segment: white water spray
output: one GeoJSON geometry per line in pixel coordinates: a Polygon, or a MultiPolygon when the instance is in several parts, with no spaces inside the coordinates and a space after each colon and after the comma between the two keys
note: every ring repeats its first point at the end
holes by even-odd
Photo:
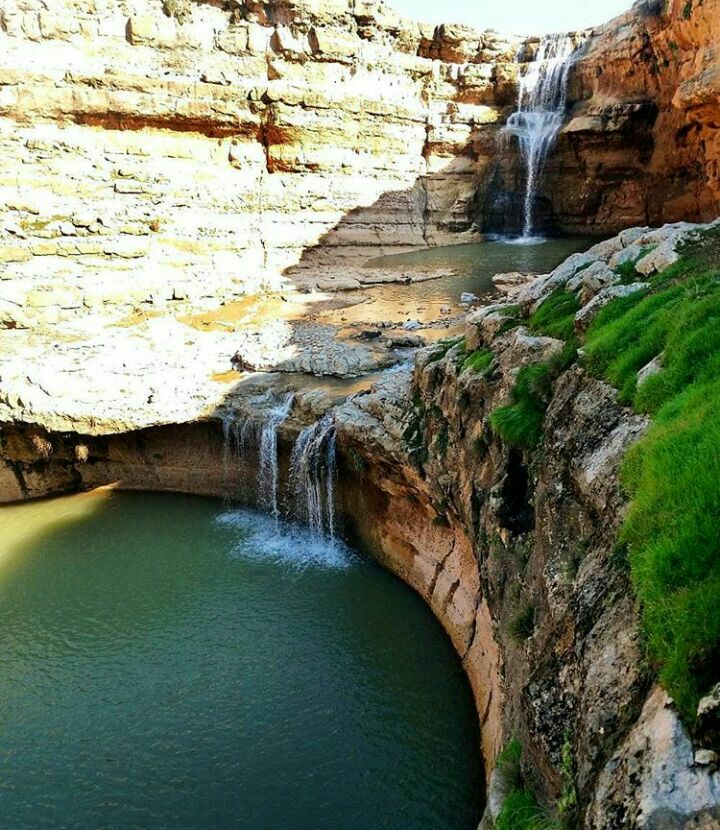
{"type": "Polygon", "coordinates": [[[335,535],[334,492],[336,469],[336,450],[335,427],[332,416],[328,415],[306,428],[300,433],[292,451],[290,477],[294,510],[297,516],[308,524],[312,532],[319,535],[325,533],[333,540],[335,535]]]}
{"type": "Polygon", "coordinates": [[[529,63],[520,81],[517,111],[509,117],[505,130],[511,135],[517,136],[526,172],[526,184],[523,214],[523,239],[533,238],[533,207],[541,174],[550,149],[553,145],[562,125],[565,112],[568,76],[575,50],[575,43],[571,37],[564,35],[552,35],[545,37],[541,43],[535,60],[529,63]]]}

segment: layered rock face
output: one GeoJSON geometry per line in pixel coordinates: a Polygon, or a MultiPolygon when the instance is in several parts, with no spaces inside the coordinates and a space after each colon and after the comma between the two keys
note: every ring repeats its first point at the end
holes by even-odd
{"type": "MultiPolygon", "coordinates": [[[[7,327],[54,324],[86,313],[115,321],[140,308],[205,307],[221,299],[296,284],[305,288],[340,280],[342,264],[362,261],[369,253],[476,239],[483,229],[506,230],[517,225],[525,175],[512,142],[498,145],[497,136],[517,97],[518,58],[532,58],[537,39],[507,38],[458,26],[425,27],[400,18],[380,1],[336,0],[331,3],[214,3],[162,0],[62,0],[49,9],[39,0],[5,0],[0,9],[0,141],[6,172],[0,184],[0,322],[7,327]]],[[[549,224],[566,230],[615,231],[633,224],[711,218],[720,208],[718,114],[720,11],[717,0],[674,0],[662,8],[648,1],[594,33],[570,74],[569,119],[548,162],[537,213],[549,224]]]]}
{"type": "Polygon", "coordinates": [[[159,309],[190,303],[193,307],[287,285],[289,266],[309,265],[292,279],[306,288],[317,283],[319,264],[362,260],[368,253],[478,238],[473,225],[475,193],[484,181],[505,107],[513,101],[518,40],[451,26],[429,28],[401,19],[380,1],[234,3],[175,1],[145,0],[61,0],[48,9],[41,0],[5,0],[0,7],[0,142],[5,172],[0,185],[0,259],[4,271],[0,297],[0,320],[7,328],[49,324],[86,314],[118,320],[143,303],[159,309]]]}
{"type": "MultiPolygon", "coordinates": [[[[499,153],[497,136],[516,99],[517,53],[531,56],[535,43],[449,26],[430,29],[402,20],[383,4],[362,0],[257,3],[112,0],[59,0],[50,11],[41,0],[0,0],[0,145],[5,163],[0,183],[0,420],[3,428],[0,500],[9,501],[104,485],[253,498],[251,466],[228,467],[222,424],[242,398],[250,405],[288,390],[234,374],[219,385],[213,374],[229,368],[232,355],[240,368],[326,373],[317,364],[356,362],[359,374],[396,360],[374,346],[353,347],[304,328],[308,309],[298,302],[290,315],[278,310],[289,294],[348,286],[348,268],[375,253],[477,238],[501,216],[495,197],[521,198],[523,173],[510,144],[499,153]],[[264,311],[286,328],[280,367],[255,332],[186,317],[237,297],[283,290],[264,311]]],[[[338,498],[348,531],[424,597],[445,626],[471,680],[483,728],[483,750],[489,770],[502,744],[517,736],[526,748],[526,773],[536,793],[553,803],[567,784],[562,754],[570,746],[580,820],[592,829],[715,827],[720,787],[713,760],[698,757],[670,702],[642,663],[629,577],[614,559],[613,543],[625,504],[616,478],[621,456],[646,423],[617,404],[613,390],[574,367],[555,380],[540,450],[532,459],[490,433],[486,416],[507,399],[518,369],[558,354],[562,343],[505,325],[514,312],[500,305],[467,320],[466,347],[493,349],[495,374],[463,371],[460,344],[421,353],[412,371],[397,371],[354,398],[299,386],[291,417],[281,430],[281,473],[297,431],[334,407],[341,461],[338,498]]],[[[718,114],[719,0],[673,0],[663,10],[645,4],[592,34],[570,77],[570,116],[547,166],[541,211],[556,227],[605,231],[639,223],[710,216],[720,209],[718,114]]],[[[636,228],[579,256],[520,293],[527,307],[571,280],[585,303],[575,323],[580,334],[604,302],[638,287],[622,285],[614,268],[634,259],[648,276],[671,262],[685,226],[657,232],[636,228]]]]}
{"type": "MultiPolygon", "coordinates": [[[[641,0],[629,11],[591,34],[570,71],[567,120],[548,161],[536,210],[539,220],[567,231],[615,232],[636,224],[660,225],[665,222],[710,220],[720,212],[720,7],[719,0],[641,0]]],[[[510,144],[509,153],[500,160],[496,186],[516,205],[523,186],[524,171],[510,144]]],[[[508,220],[507,214],[493,217],[496,224],[508,220]]]]}

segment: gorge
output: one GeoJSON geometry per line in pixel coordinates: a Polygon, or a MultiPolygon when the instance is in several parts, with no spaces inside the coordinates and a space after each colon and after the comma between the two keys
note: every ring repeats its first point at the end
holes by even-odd
{"type": "MultiPolygon", "coordinates": [[[[0,500],[9,503],[82,492],[72,498],[117,504],[129,526],[154,514],[200,538],[236,524],[247,550],[275,548],[289,520],[298,559],[318,546],[342,557],[348,544],[412,586],[443,626],[468,678],[480,732],[468,728],[461,685],[438,677],[427,691],[435,708],[452,695],[460,709],[418,732],[417,791],[441,759],[453,759],[431,792],[457,806],[457,826],[686,829],[720,827],[717,646],[718,365],[718,280],[720,252],[720,11],[717,0],[643,2],[599,29],[548,41],[409,22],[373,0],[196,2],[6,0],[0,7],[0,140],[6,164],[0,184],[0,500]],[[560,59],[548,67],[550,97],[525,100],[521,86],[548,58],[548,42],[560,59]],[[585,234],[513,245],[520,233],[585,234]],[[545,119],[527,147],[528,107],[545,119]],[[477,791],[482,761],[487,783],[484,816],[477,791]],[[165,491],[139,497],[110,490],[165,491]],[[236,502],[268,515],[236,511],[236,502]]],[[[360,557],[351,597],[322,569],[302,573],[302,591],[334,608],[333,625],[362,632],[362,613],[372,613],[389,650],[457,670],[412,596],[360,557]],[[342,597],[359,619],[343,620],[342,597]]],[[[92,565],[94,549],[81,543],[84,522],[61,551],[86,598],[105,567],[121,584],[129,547],[92,565]]],[[[368,795],[366,818],[332,807],[348,826],[451,826],[455,816],[399,812],[368,795]]],[[[402,688],[384,673],[369,698],[398,710],[423,687],[417,665],[402,670],[402,688]]],[[[281,616],[297,594],[277,568],[263,588],[281,616]]],[[[59,501],[3,506],[31,524],[59,501]]],[[[178,545],[195,573],[204,567],[176,530],[163,548],[163,562],[178,545]]],[[[43,579],[27,572],[7,593],[17,610],[24,586],[43,579]]],[[[289,639],[281,663],[299,659],[303,639],[289,639]]],[[[183,624],[200,666],[214,653],[194,639],[183,624]]],[[[214,630],[208,642],[232,659],[232,647],[214,630]]],[[[43,614],[40,591],[20,620],[43,614]]],[[[399,753],[406,739],[399,720],[391,741],[399,753]]],[[[336,664],[351,676],[352,648],[336,664]]],[[[132,621],[113,611],[120,629],[132,621]]]]}

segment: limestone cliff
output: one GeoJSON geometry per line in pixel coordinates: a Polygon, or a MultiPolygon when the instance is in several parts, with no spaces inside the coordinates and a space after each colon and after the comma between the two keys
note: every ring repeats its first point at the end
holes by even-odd
{"type": "MultiPolygon", "coordinates": [[[[329,3],[276,0],[270,3],[110,0],[5,0],[0,7],[0,142],[6,169],[0,184],[0,324],[16,328],[63,323],[88,311],[96,319],[119,320],[143,307],[166,312],[181,305],[201,308],[229,298],[295,285],[302,288],[352,286],[338,265],[363,261],[369,253],[476,239],[486,230],[508,230],[518,226],[525,174],[512,141],[498,144],[497,137],[516,100],[521,62],[532,58],[538,38],[520,39],[448,24],[433,28],[402,19],[381,1],[335,0],[329,3]]],[[[720,209],[718,113],[719,0],[674,0],[664,6],[646,1],[590,35],[571,72],[568,121],[549,160],[536,212],[551,227],[613,233],[632,224],[712,218],[720,209]]]]}
{"type": "MultiPolygon", "coordinates": [[[[387,352],[355,341],[352,359],[333,331],[306,336],[305,319],[315,308],[302,292],[364,286],[352,268],[372,253],[477,239],[483,230],[512,228],[524,181],[516,154],[495,140],[516,99],[517,57],[530,57],[538,39],[521,40],[455,26],[419,27],[372,0],[238,2],[163,0],[0,0],[0,146],[5,164],[0,183],[0,426],[0,501],[28,498],[104,485],[254,498],[251,468],[227,465],[223,418],[261,416],[266,397],[289,391],[288,381],[230,373],[231,365],[330,375],[327,364],[352,362],[358,374],[388,365],[387,352]],[[196,313],[239,298],[283,291],[264,306],[262,327],[243,304],[233,312],[251,318],[244,329],[196,313]],[[283,365],[268,359],[262,340],[282,330],[283,365]]],[[[716,756],[699,753],[640,655],[637,617],[627,574],[612,545],[626,505],[617,480],[620,460],[647,422],[618,403],[613,389],[575,366],[554,377],[540,448],[531,455],[502,441],[488,427],[488,414],[507,400],[519,369],[562,354],[561,342],[526,330],[506,303],[467,319],[464,348],[454,340],[420,353],[412,371],[399,369],[355,395],[297,383],[295,407],[281,437],[281,473],[298,429],[334,408],[341,460],[339,502],[348,530],[425,598],[447,629],[467,671],[477,702],[488,770],[510,736],[523,741],[527,784],[548,805],[558,802],[572,778],[579,821],[588,829],[716,827],[720,794],[716,756]],[[464,350],[492,350],[493,373],[466,370],[464,350]]],[[[591,34],[570,75],[570,117],[548,162],[542,198],[547,226],[602,231],[665,220],[710,218],[720,210],[718,123],[719,0],[674,0],[662,8],[646,3],[591,34]]],[[[636,260],[649,275],[674,262],[676,243],[690,228],[627,230],[524,289],[525,313],[554,287],[569,285],[584,303],[575,324],[580,335],[603,303],[638,288],[621,284],[617,267],[636,260]]]]}
{"type": "MultiPolygon", "coordinates": [[[[0,186],[0,258],[4,272],[0,295],[0,321],[11,328],[61,322],[82,312],[117,320],[144,303],[158,309],[184,302],[200,307],[211,302],[288,285],[287,269],[300,263],[313,267],[293,279],[308,288],[319,282],[318,264],[364,259],[369,253],[479,238],[473,223],[475,195],[482,188],[506,107],[513,102],[518,40],[456,26],[426,27],[404,20],[381,2],[356,1],[251,3],[188,2],[162,5],[161,0],[63,0],[50,5],[38,0],[5,0],[0,7],[0,142],[5,170],[0,186]]],[[[327,283],[342,276],[336,271],[323,275],[327,283]]]]}

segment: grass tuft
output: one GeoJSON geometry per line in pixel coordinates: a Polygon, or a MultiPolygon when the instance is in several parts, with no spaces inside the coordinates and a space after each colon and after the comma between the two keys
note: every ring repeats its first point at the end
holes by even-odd
{"type": "Polygon", "coordinates": [[[536,333],[568,341],[574,337],[574,319],[577,312],[580,308],[580,304],[576,295],[562,288],[549,295],[531,316],[527,319],[527,325],[530,330],[536,333]]]}
{"type": "Polygon", "coordinates": [[[462,344],[462,352],[464,349],[464,337],[458,337],[454,338],[444,339],[437,342],[427,360],[427,365],[437,362],[443,359],[451,349],[462,344]]]}
{"type": "Polygon", "coordinates": [[[508,627],[508,634],[515,640],[520,641],[528,639],[533,635],[535,627],[535,610],[532,606],[527,605],[516,612],[510,621],[508,627]]]}
{"type": "Polygon", "coordinates": [[[495,356],[492,350],[485,348],[480,348],[468,354],[464,359],[462,366],[462,371],[469,371],[480,374],[484,374],[489,368],[495,356]]]}
{"type": "Polygon", "coordinates": [[[577,342],[573,336],[556,357],[544,362],[525,367],[519,371],[511,396],[512,403],[494,410],[489,417],[491,427],[504,441],[512,446],[527,449],[535,449],[542,438],[542,425],[547,407],[552,396],[552,386],[554,379],[574,362],[577,356],[577,342]]]}
{"type": "Polygon", "coordinates": [[[529,791],[524,788],[520,768],[522,745],[516,740],[512,740],[498,756],[496,763],[497,774],[502,776],[504,790],[508,791],[494,825],[496,830],[563,830],[563,823],[557,819],[550,816],[543,809],[529,791]]]}

